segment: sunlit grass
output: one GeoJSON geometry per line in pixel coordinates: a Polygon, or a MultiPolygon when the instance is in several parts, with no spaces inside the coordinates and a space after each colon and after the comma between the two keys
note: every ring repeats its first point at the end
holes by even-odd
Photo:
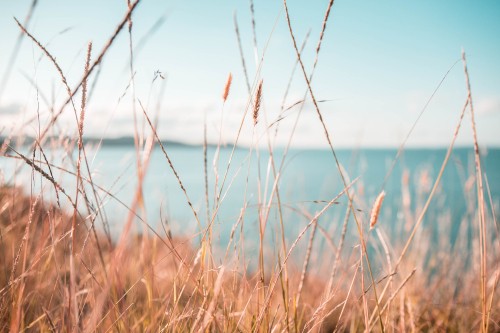
{"type": "MultiPolygon", "coordinates": [[[[208,160],[206,134],[203,153],[204,184],[200,184],[206,197],[201,207],[193,202],[166,144],[162,143],[156,129],[156,114],[136,96],[133,83],[128,86],[134,117],[134,135],[136,183],[131,202],[125,203],[127,215],[119,235],[111,235],[108,223],[113,214],[102,209],[106,200],[120,200],[93,180],[84,142],[87,90],[94,73],[119,34],[128,34],[130,45],[130,82],[134,81],[132,12],[139,1],[135,1],[103,48],[94,54],[90,43],[82,69],[82,80],[72,89],[54,56],[18,21],[21,30],[48,59],[59,75],[68,98],[59,109],[54,106],[50,122],[37,124],[38,134],[32,142],[18,133],[5,134],[1,149],[2,159],[17,163],[12,174],[4,175],[0,190],[0,331],[159,331],[163,332],[208,331],[252,332],[411,331],[500,331],[500,304],[498,286],[500,275],[498,226],[475,132],[474,111],[465,55],[463,61],[468,91],[445,157],[436,178],[411,181],[405,172],[401,181],[402,195],[400,208],[404,222],[392,231],[377,222],[384,207],[384,191],[376,198],[366,198],[356,179],[350,180],[337,159],[335,147],[310,83],[313,73],[307,73],[294,37],[291,21],[286,10],[290,35],[307,89],[304,98],[312,99],[333,158],[332,172],[338,172],[343,182],[343,191],[323,202],[315,212],[301,206],[293,211],[308,221],[291,240],[286,233],[291,209],[280,198],[281,176],[290,145],[285,147],[279,164],[274,158],[273,138],[278,131],[279,120],[268,126],[262,108],[266,87],[264,80],[257,75],[252,86],[247,76],[248,102],[239,128],[223,129],[237,133],[227,164],[219,161],[220,135],[213,162],[208,160]],[[174,176],[197,227],[195,234],[173,235],[167,223],[160,233],[144,220],[144,183],[154,148],[159,147],[167,168],[174,176]],[[445,212],[423,224],[430,203],[442,194],[437,191],[465,115],[472,115],[475,166],[463,188],[468,206],[455,239],[451,231],[454,223],[445,212]],[[245,179],[244,197],[239,216],[234,219],[229,239],[223,244],[214,237],[222,203],[233,183],[229,171],[236,167],[233,158],[243,127],[248,121],[254,126],[252,145],[248,150],[249,167],[266,152],[268,169],[253,179],[249,168],[234,175],[245,179]],[[57,125],[63,111],[74,112],[78,131],[71,137],[57,125]],[[317,223],[334,206],[343,212],[331,223],[337,226],[334,234],[317,223]],[[252,242],[258,245],[249,253],[243,223],[256,223],[258,232],[252,242]],[[60,172],[74,180],[72,188],[64,188],[56,176],[60,172]],[[255,203],[248,204],[247,190],[256,183],[255,203]],[[30,177],[31,187],[22,187],[20,178],[30,177]],[[410,196],[410,187],[415,187],[421,200],[410,196]],[[65,155],[54,163],[52,154],[65,155]],[[143,228],[140,234],[134,227],[137,221],[143,228]],[[248,213],[254,214],[255,220],[244,220],[248,213]],[[320,237],[326,246],[316,246],[320,237]]],[[[231,96],[232,73],[222,91],[221,127],[225,103],[231,96]]],[[[314,72],[332,3],[326,11],[313,68],[314,72]]],[[[405,146],[404,141],[394,159],[395,164],[405,146]]],[[[386,175],[380,175],[380,183],[385,183],[386,175]]],[[[235,19],[239,47],[241,42],[235,19]]]]}

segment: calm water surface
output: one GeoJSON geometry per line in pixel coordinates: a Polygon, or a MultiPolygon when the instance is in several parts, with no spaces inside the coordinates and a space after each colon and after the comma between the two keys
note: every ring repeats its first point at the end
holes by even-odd
{"type": "MultiPolygon", "coordinates": [[[[387,193],[379,224],[389,232],[401,229],[408,219],[403,208],[403,185],[407,179],[411,217],[419,212],[438,173],[446,153],[446,149],[411,149],[404,152],[384,185],[384,180],[396,154],[395,149],[377,149],[373,150],[338,150],[338,157],[350,180],[358,179],[353,187],[357,194],[360,217],[367,223],[371,204],[383,188],[387,193]]],[[[294,238],[308,221],[307,215],[313,215],[324,207],[324,202],[332,199],[344,188],[332,155],[328,150],[291,150],[286,157],[282,168],[279,189],[286,231],[289,238],[294,238]]],[[[215,221],[217,239],[223,243],[227,241],[230,232],[240,215],[243,206],[247,207],[243,216],[244,229],[250,238],[257,234],[259,203],[268,202],[274,180],[269,154],[265,151],[237,149],[234,156],[222,193],[223,199],[215,221]]],[[[174,234],[190,235],[196,232],[197,224],[177,181],[160,148],[155,147],[143,186],[144,206],[138,212],[144,221],[161,234],[165,232],[161,224],[167,222],[174,234]]],[[[97,151],[89,150],[88,156],[94,182],[114,195],[122,204],[99,189],[99,195],[114,238],[118,236],[129,212],[123,204],[130,206],[137,185],[135,149],[128,146],[103,146],[97,151]]],[[[474,155],[471,149],[459,148],[454,151],[445,171],[440,187],[428,213],[426,223],[437,222],[445,218],[455,230],[467,214],[468,207],[474,204],[474,187],[471,178],[474,173],[474,155]]],[[[172,145],[166,147],[173,163],[200,218],[202,225],[206,224],[206,215],[203,148],[172,145]]],[[[483,152],[482,160],[494,206],[498,213],[500,204],[500,149],[490,149],[483,152]]],[[[25,167],[13,178],[13,170],[23,163],[2,157],[0,165],[5,181],[20,183],[28,190],[31,185],[30,169],[25,167]]],[[[346,197],[341,197],[320,219],[320,224],[327,230],[339,230],[347,207],[346,197]]],[[[209,207],[211,213],[214,208],[215,178],[214,158],[217,150],[211,146],[208,150],[209,207]]],[[[276,205],[272,205],[267,228],[271,241],[276,238],[279,222],[276,205]]],[[[69,193],[74,193],[75,181],[73,176],[54,170],[55,177],[69,193]]],[[[221,182],[231,152],[231,148],[223,148],[220,152],[218,187],[221,182]]],[[[56,164],[72,169],[68,155],[62,159],[59,151],[49,152],[49,159],[56,164]]],[[[48,193],[53,192],[49,182],[35,176],[36,188],[41,183],[48,193]]],[[[276,150],[274,155],[277,169],[283,160],[283,150],[276,150]]],[[[142,230],[141,224],[137,223],[138,230],[142,230]]]]}

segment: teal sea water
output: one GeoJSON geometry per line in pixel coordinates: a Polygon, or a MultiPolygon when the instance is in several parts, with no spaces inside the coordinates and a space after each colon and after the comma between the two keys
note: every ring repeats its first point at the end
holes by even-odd
{"type": "MultiPolygon", "coordinates": [[[[408,149],[399,158],[392,171],[388,174],[396,155],[396,149],[350,150],[337,150],[338,158],[350,181],[357,179],[352,188],[356,195],[357,214],[367,227],[371,206],[382,188],[386,194],[379,221],[380,226],[389,234],[403,231],[409,227],[419,213],[436,178],[446,153],[446,149],[408,149]]],[[[293,240],[314,215],[341,192],[343,185],[332,154],[327,150],[303,150],[293,149],[285,157],[278,186],[286,237],[293,240]]],[[[268,204],[275,179],[269,153],[265,150],[258,151],[240,148],[235,151],[222,194],[222,200],[214,223],[215,237],[221,245],[225,245],[234,226],[239,220],[238,231],[242,221],[246,239],[257,239],[259,215],[265,213],[264,205],[268,204]]],[[[143,186],[144,204],[137,212],[144,222],[137,223],[137,231],[142,232],[145,223],[164,236],[167,223],[173,235],[194,235],[198,230],[197,223],[184,195],[162,151],[157,146],[153,152],[143,186]]],[[[113,237],[119,237],[137,186],[135,151],[131,146],[104,146],[97,150],[88,150],[88,157],[94,182],[114,195],[120,202],[98,189],[99,198],[113,237]]],[[[441,223],[449,223],[451,232],[455,234],[463,220],[474,219],[472,214],[476,200],[474,177],[474,154],[471,148],[456,148],[450,158],[436,195],[426,216],[425,224],[438,228],[441,223]]],[[[167,151],[203,226],[207,223],[205,198],[204,163],[203,147],[167,145],[167,151]]],[[[5,182],[21,184],[28,190],[33,182],[36,188],[43,187],[47,198],[54,198],[51,184],[37,175],[32,179],[30,168],[25,166],[13,176],[14,170],[24,163],[18,160],[2,157],[0,165],[5,182]]],[[[498,217],[500,202],[500,149],[482,150],[482,166],[487,178],[492,203],[498,217]]],[[[231,148],[222,148],[219,153],[218,177],[215,168],[216,147],[208,147],[208,174],[209,214],[214,212],[215,182],[220,186],[231,152],[231,148]]],[[[339,232],[347,209],[347,198],[343,196],[318,219],[321,226],[333,233],[339,232]]],[[[279,233],[279,221],[275,195],[270,206],[266,233],[272,243],[279,233]]],[[[70,194],[75,192],[74,176],[53,169],[55,177],[70,194]]],[[[61,151],[48,152],[49,161],[73,171],[69,156],[61,157],[61,151]]],[[[274,153],[275,166],[277,170],[283,160],[283,150],[277,149],[274,153]]],[[[486,194],[490,212],[490,200],[486,194]]],[[[98,218],[97,226],[103,222],[98,218]]]]}

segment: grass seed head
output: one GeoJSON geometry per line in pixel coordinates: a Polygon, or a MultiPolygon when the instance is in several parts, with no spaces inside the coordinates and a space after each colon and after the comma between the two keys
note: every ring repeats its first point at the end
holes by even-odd
{"type": "Polygon", "coordinates": [[[374,228],[378,220],[379,215],[381,207],[382,204],[385,197],[385,191],[381,191],[374,203],[371,213],[370,222],[370,229],[374,228]]]}
{"type": "Polygon", "coordinates": [[[230,89],[232,81],[232,75],[233,74],[229,73],[222,97],[224,102],[226,101],[229,94],[230,89]]]}
{"type": "Polygon", "coordinates": [[[258,116],[261,103],[262,95],[262,90],[263,80],[260,80],[255,97],[254,104],[253,114],[253,118],[254,126],[257,124],[258,120],[258,116]]]}

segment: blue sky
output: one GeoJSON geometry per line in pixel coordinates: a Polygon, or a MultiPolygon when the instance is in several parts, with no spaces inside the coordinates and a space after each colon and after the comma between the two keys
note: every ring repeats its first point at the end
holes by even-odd
{"type": "MultiPolygon", "coordinates": [[[[500,108],[500,5],[499,1],[421,1],[415,2],[335,1],[312,85],[317,98],[328,101],[319,105],[336,146],[398,146],[406,135],[425,103],[450,67],[459,59],[462,47],[467,52],[480,144],[500,146],[500,108]]],[[[254,55],[249,1],[175,1],[143,0],[134,15],[133,40],[136,47],[158,19],[164,18],[163,24],[135,53],[135,79],[136,95],[152,115],[161,96],[159,132],[163,138],[197,143],[202,141],[203,124],[206,117],[210,141],[218,140],[222,111],[223,117],[222,136],[225,142],[233,140],[247,104],[248,98],[233,22],[233,12],[237,14],[244,52],[251,83],[264,79],[264,92],[261,120],[255,130],[249,117],[245,122],[241,142],[247,144],[265,135],[266,125],[278,117],[282,98],[295,61],[295,55],[286,24],[282,1],[254,1],[259,58],[267,45],[260,73],[254,55]],[[234,76],[228,101],[222,110],[221,95],[228,73],[234,76]],[[166,76],[165,94],[161,95],[161,79],[151,83],[157,69],[166,76]]],[[[126,1],[85,1],[39,0],[28,28],[58,60],[72,87],[82,76],[86,44],[93,41],[95,57],[126,11],[126,1]]],[[[37,111],[37,92],[27,79],[37,82],[40,92],[57,108],[67,95],[55,68],[31,41],[24,39],[5,88],[0,95],[0,129],[4,135],[14,130],[34,135],[39,128],[36,122],[25,124],[37,111]]],[[[130,79],[128,35],[122,32],[105,58],[96,89],[89,102],[86,120],[86,135],[99,137],[128,135],[133,132],[132,96],[130,91],[120,100],[130,79]]],[[[466,95],[462,63],[458,63],[453,68],[418,124],[408,144],[412,146],[443,146],[449,143],[466,95]]],[[[288,0],[293,28],[299,43],[311,32],[303,57],[306,68],[310,72],[327,1],[306,1],[288,0]]],[[[0,79],[5,76],[9,58],[19,32],[13,17],[23,22],[31,2],[27,0],[5,0],[0,3],[0,27],[2,42],[0,57],[0,79]]],[[[293,140],[295,146],[325,146],[326,142],[312,104],[308,98],[293,140]]],[[[294,107],[281,123],[276,143],[284,145],[288,140],[298,109],[294,107]]],[[[301,72],[297,70],[286,105],[290,105],[302,98],[306,88],[301,72]]],[[[67,109],[60,125],[72,136],[75,126],[73,110],[67,109]]],[[[463,145],[472,143],[468,116],[457,142],[463,145]]],[[[49,118],[49,106],[40,101],[41,127],[49,118]]]]}

